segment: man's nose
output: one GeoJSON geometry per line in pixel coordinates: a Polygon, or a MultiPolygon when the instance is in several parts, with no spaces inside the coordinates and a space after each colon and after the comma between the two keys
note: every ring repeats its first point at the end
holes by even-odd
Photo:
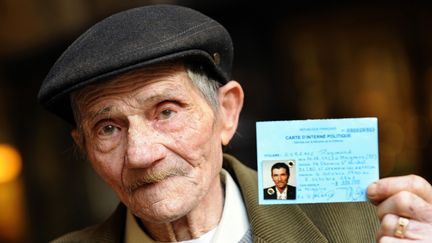
{"type": "Polygon", "coordinates": [[[128,138],[126,152],[126,166],[130,168],[145,168],[151,166],[155,162],[160,160],[164,158],[166,151],[164,147],[160,142],[160,135],[150,126],[141,121],[137,120],[132,120],[129,125],[128,134],[128,138]]]}

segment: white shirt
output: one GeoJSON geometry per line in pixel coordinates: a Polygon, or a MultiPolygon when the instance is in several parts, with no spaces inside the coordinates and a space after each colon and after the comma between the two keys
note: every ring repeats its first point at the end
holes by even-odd
{"type": "Polygon", "coordinates": [[[287,190],[288,186],[286,186],[282,193],[280,192],[279,191],[277,187],[276,189],[277,195],[277,199],[287,199],[287,190]]]}
{"type": "MultiPolygon", "coordinates": [[[[246,209],[242,197],[240,190],[230,175],[226,170],[222,169],[221,174],[221,180],[225,187],[225,200],[222,215],[219,223],[217,227],[206,233],[199,238],[186,241],[182,241],[185,243],[224,243],[237,242],[242,239],[250,227],[246,209]]],[[[132,213],[128,209],[127,213],[124,243],[134,243],[138,242],[147,243],[153,243],[157,242],[153,240],[141,229],[132,213]]]]}

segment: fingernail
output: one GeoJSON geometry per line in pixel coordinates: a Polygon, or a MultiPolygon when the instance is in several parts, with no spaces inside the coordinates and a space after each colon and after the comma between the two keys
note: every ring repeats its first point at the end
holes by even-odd
{"type": "Polygon", "coordinates": [[[369,186],[367,189],[367,195],[369,199],[372,199],[376,197],[377,193],[377,183],[375,182],[370,185],[369,186]]]}

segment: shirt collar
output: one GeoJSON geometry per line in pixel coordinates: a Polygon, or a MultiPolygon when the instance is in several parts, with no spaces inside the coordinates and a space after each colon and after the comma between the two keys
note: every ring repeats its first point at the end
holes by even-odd
{"type": "Polygon", "coordinates": [[[287,192],[288,184],[283,191],[282,193],[280,192],[279,192],[278,188],[276,188],[277,196],[278,199],[287,199],[287,192]]]}

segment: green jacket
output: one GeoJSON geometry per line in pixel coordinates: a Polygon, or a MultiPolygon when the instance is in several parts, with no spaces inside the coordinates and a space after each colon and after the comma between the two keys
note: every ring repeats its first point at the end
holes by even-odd
{"type": "MultiPolygon", "coordinates": [[[[258,198],[257,175],[255,171],[247,167],[232,156],[224,154],[224,167],[232,176],[239,186],[243,196],[251,225],[254,242],[330,242],[341,242],[345,243],[362,242],[375,242],[375,234],[379,226],[379,222],[375,212],[375,208],[369,203],[343,203],[321,204],[279,205],[258,205],[258,198]]],[[[88,242],[119,243],[123,241],[126,215],[126,207],[121,203],[114,213],[104,223],[65,235],[52,242],[88,242]]]]}

